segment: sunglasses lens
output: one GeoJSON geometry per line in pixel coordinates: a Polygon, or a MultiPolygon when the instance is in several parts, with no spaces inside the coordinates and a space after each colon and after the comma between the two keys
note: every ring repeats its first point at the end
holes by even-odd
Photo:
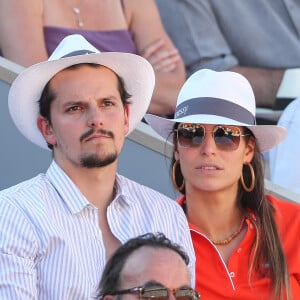
{"type": "Polygon", "coordinates": [[[215,128],[214,133],[214,139],[216,144],[219,149],[226,151],[230,151],[235,150],[238,148],[240,141],[240,132],[238,128],[236,127],[226,127],[220,126],[215,128]]]}
{"type": "MultiPolygon", "coordinates": [[[[169,289],[165,288],[155,288],[149,289],[145,288],[142,293],[141,297],[144,299],[166,300],[169,298],[169,289]]],[[[198,300],[199,296],[197,292],[194,290],[190,288],[183,288],[176,291],[175,296],[177,300],[198,300]]]]}
{"type": "Polygon", "coordinates": [[[166,300],[168,297],[169,293],[167,288],[148,289],[145,288],[142,294],[142,298],[155,298],[157,300],[166,300]]]}
{"type": "Polygon", "coordinates": [[[198,293],[195,290],[191,289],[179,289],[176,293],[176,299],[179,300],[197,300],[199,297],[198,293]]]}
{"type": "Polygon", "coordinates": [[[178,128],[178,140],[179,144],[183,147],[196,147],[202,143],[205,133],[205,132],[204,128],[199,126],[200,127],[185,127],[187,128],[182,127],[178,128]]]}

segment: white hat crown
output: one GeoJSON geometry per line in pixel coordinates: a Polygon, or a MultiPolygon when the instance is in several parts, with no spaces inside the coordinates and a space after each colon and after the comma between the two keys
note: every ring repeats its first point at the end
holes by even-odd
{"type": "Polygon", "coordinates": [[[240,74],[228,71],[216,72],[208,69],[203,69],[201,72],[197,72],[191,75],[186,82],[180,91],[177,104],[181,103],[186,100],[189,99],[204,97],[223,99],[242,106],[255,116],[255,97],[249,82],[242,76],[240,74]]]}
{"type": "Polygon", "coordinates": [[[175,114],[175,118],[186,118],[190,115],[209,115],[218,116],[223,119],[223,123],[226,124],[225,117],[230,122],[234,121],[235,123],[254,125],[255,123],[255,97],[249,82],[240,74],[228,71],[218,72],[206,69],[204,69],[191,75],[184,84],[178,96],[175,114]]]}

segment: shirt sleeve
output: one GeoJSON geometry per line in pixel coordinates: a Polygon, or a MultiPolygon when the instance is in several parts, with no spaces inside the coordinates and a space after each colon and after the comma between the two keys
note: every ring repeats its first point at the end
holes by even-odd
{"type": "Polygon", "coordinates": [[[0,199],[0,283],[0,299],[37,299],[37,276],[35,266],[36,264],[37,242],[33,228],[30,223],[18,208],[0,199]]]}
{"type": "Polygon", "coordinates": [[[210,3],[206,0],[197,1],[165,0],[156,0],[161,14],[164,25],[167,31],[181,54],[185,64],[188,75],[202,68],[208,68],[220,71],[229,69],[239,64],[237,58],[233,55],[230,47],[218,23],[217,17],[214,13],[210,3]]]}

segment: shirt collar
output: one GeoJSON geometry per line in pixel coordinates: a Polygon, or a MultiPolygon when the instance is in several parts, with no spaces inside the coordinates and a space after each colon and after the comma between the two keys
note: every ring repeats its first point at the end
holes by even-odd
{"type": "Polygon", "coordinates": [[[120,202],[124,202],[125,204],[129,205],[133,204],[134,201],[131,195],[132,195],[132,190],[130,193],[128,185],[126,182],[128,179],[121,175],[117,174],[116,173],[116,178],[114,188],[115,192],[115,196],[113,200],[114,201],[120,202]]]}
{"type": "Polygon", "coordinates": [[[93,206],[85,197],[74,183],[58,164],[53,160],[51,164],[46,173],[46,176],[57,192],[61,198],[65,203],[73,215],[74,214],[78,213],[88,206],[93,206]]]}
{"type": "MultiPolygon", "coordinates": [[[[53,160],[51,164],[46,173],[46,176],[55,189],[62,199],[66,204],[73,215],[80,212],[84,209],[89,206],[94,207],[86,198],[70,178],[54,160],[53,160]]],[[[130,196],[130,192],[126,183],[126,178],[116,173],[116,179],[114,187],[115,194],[113,201],[121,203],[123,202],[128,205],[132,204],[133,200],[130,196]]]]}

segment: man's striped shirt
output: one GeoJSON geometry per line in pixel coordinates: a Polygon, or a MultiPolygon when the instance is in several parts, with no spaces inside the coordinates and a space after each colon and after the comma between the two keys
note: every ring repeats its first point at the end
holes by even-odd
{"type": "MultiPolygon", "coordinates": [[[[105,263],[105,250],[99,224],[97,208],[90,203],[58,165],[53,161],[45,175],[41,174],[36,177],[0,192],[0,299],[88,299],[95,295],[105,263]]],[[[149,232],[162,232],[173,241],[181,245],[191,258],[190,267],[192,275],[192,283],[194,283],[194,267],[195,263],[194,252],[186,219],[180,206],[174,201],[155,191],[117,174],[116,179],[116,196],[109,206],[107,212],[107,217],[112,233],[123,243],[133,237],[149,232]]]]}

